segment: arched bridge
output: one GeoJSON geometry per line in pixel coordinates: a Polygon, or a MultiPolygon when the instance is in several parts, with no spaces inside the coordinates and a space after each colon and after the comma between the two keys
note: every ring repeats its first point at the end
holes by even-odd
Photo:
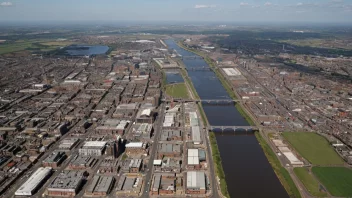
{"type": "Polygon", "coordinates": [[[202,66],[204,67],[199,67],[185,68],[187,72],[188,71],[211,71],[211,68],[210,67],[202,66]]]}
{"type": "Polygon", "coordinates": [[[160,101],[165,102],[173,102],[171,101],[178,102],[197,102],[195,103],[201,102],[202,104],[209,105],[232,105],[236,102],[240,102],[243,100],[235,99],[237,100],[229,99],[208,99],[210,100],[205,99],[201,100],[195,99],[190,99],[174,98],[173,100],[169,100],[163,99],[160,101]]]}
{"type": "Polygon", "coordinates": [[[182,56],[181,58],[182,60],[186,60],[199,59],[203,59],[203,57],[199,56],[182,56]]]}
{"type": "Polygon", "coordinates": [[[218,132],[218,131],[222,132],[222,133],[226,131],[241,132],[241,131],[244,132],[251,132],[258,131],[259,129],[258,127],[252,126],[209,126],[209,130],[211,131],[218,132]]]}

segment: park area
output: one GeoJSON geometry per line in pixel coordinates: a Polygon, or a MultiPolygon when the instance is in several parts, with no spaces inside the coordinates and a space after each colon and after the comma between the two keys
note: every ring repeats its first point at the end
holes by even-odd
{"type": "Polygon", "coordinates": [[[332,147],[325,138],[315,133],[301,132],[284,132],[283,135],[284,137],[300,155],[314,165],[343,165],[344,163],[343,159],[336,153],[332,147]]]}
{"type": "Polygon", "coordinates": [[[312,171],[314,174],[327,189],[330,193],[332,196],[339,197],[352,197],[352,170],[348,168],[342,167],[314,167],[313,166],[312,171]]]}
{"type": "Polygon", "coordinates": [[[177,98],[181,98],[185,99],[189,98],[189,96],[187,88],[185,84],[186,83],[177,83],[179,84],[175,84],[167,85],[166,88],[166,94],[172,97],[177,98]]]}
{"type": "Polygon", "coordinates": [[[323,190],[325,190],[320,184],[318,180],[314,177],[313,173],[309,171],[309,168],[304,167],[300,167],[298,168],[294,168],[294,172],[299,179],[304,185],[309,193],[314,196],[317,197],[326,197],[327,195],[327,193],[323,190]]]}

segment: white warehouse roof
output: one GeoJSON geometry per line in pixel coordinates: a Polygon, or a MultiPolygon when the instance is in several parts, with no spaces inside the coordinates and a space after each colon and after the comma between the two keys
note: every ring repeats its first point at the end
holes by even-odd
{"type": "Polygon", "coordinates": [[[107,142],[103,141],[86,141],[83,147],[83,148],[86,147],[94,147],[101,148],[105,146],[107,142]]]}
{"type": "Polygon", "coordinates": [[[52,169],[51,167],[44,167],[46,168],[41,167],[37,169],[31,176],[15,193],[15,195],[20,196],[31,196],[35,190],[35,189],[39,187],[40,183],[49,175],[52,169]]]}
{"type": "Polygon", "coordinates": [[[131,142],[127,144],[126,143],[126,148],[142,148],[143,147],[143,143],[141,142],[131,142]]]}
{"type": "Polygon", "coordinates": [[[190,171],[191,172],[187,172],[187,189],[205,189],[205,176],[204,172],[190,171]]]}
{"type": "Polygon", "coordinates": [[[234,68],[223,68],[223,71],[227,74],[225,75],[232,76],[237,76],[241,75],[241,73],[238,69],[234,68]]]}
{"type": "Polygon", "coordinates": [[[199,150],[197,149],[188,149],[188,161],[187,159],[188,165],[198,165],[199,163],[199,150]]]}

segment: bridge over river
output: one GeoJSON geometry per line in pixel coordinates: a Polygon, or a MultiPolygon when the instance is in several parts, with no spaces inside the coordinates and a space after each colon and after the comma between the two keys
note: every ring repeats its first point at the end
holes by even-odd
{"type": "Polygon", "coordinates": [[[235,134],[233,135],[240,134],[253,134],[255,131],[259,131],[259,128],[255,126],[208,126],[209,131],[212,131],[216,133],[231,134],[235,134]]]}

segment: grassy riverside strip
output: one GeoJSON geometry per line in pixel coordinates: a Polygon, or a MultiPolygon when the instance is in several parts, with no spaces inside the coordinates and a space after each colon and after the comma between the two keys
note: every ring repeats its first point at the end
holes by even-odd
{"type": "Polygon", "coordinates": [[[276,155],[264,139],[259,132],[255,132],[255,135],[261,146],[269,162],[273,168],[274,171],[278,177],[282,185],[283,185],[290,197],[295,198],[300,198],[301,196],[298,190],[289,173],[285,168],[281,166],[281,164],[276,155]]]}
{"type": "Polygon", "coordinates": [[[296,175],[304,185],[310,194],[317,197],[327,197],[328,194],[326,192],[322,191],[320,191],[320,184],[318,180],[314,177],[313,173],[311,173],[307,170],[310,168],[304,167],[296,167],[298,168],[294,168],[294,172],[296,175]]]}
{"type": "Polygon", "coordinates": [[[222,165],[220,153],[218,149],[216,138],[214,132],[210,132],[209,135],[210,142],[212,151],[212,155],[215,166],[215,171],[220,180],[220,186],[222,195],[223,195],[226,197],[230,197],[230,196],[228,192],[227,184],[225,178],[225,174],[222,165]]]}
{"type": "MultiPolygon", "coordinates": [[[[209,65],[212,70],[216,75],[229,95],[233,100],[236,100],[238,98],[234,92],[231,88],[227,81],[224,77],[218,70],[215,66],[213,60],[207,56],[200,52],[190,49],[185,46],[184,46],[182,42],[178,42],[177,44],[182,48],[186,50],[196,54],[204,58],[205,62],[209,65]]],[[[238,111],[241,115],[241,116],[245,118],[248,123],[252,126],[255,126],[255,124],[251,117],[243,110],[242,106],[238,103],[236,103],[235,106],[238,111]]]]}

